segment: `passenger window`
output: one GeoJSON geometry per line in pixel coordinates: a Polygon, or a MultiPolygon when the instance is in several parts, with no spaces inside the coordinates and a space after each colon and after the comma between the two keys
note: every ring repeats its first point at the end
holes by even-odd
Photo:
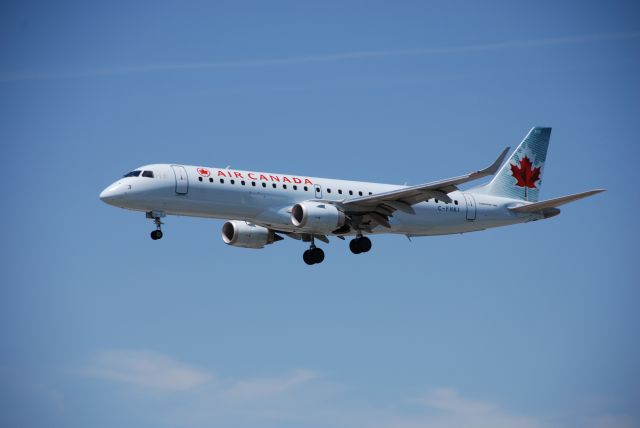
{"type": "Polygon", "coordinates": [[[220,181],[220,184],[224,184],[224,179],[221,178],[219,181],[220,181]]]}
{"type": "Polygon", "coordinates": [[[210,177],[209,180],[210,183],[214,183],[212,182],[214,181],[212,177],[210,177]]]}
{"type": "Polygon", "coordinates": [[[275,189],[277,187],[276,183],[272,183],[272,187],[275,189]]]}
{"type": "Polygon", "coordinates": [[[243,179],[241,182],[242,187],[243,186],[245,185],[245,181],[243,179]]]}
{"type": "Polygon", "coordinates": [[[306,186],[304,186],[304,191],[308,191],[308,187],[306,186]]]}
{"type": "Polygon", "coordinates": [[[438,203],[438,199],[435,199],[435,203],[438,203]]]}
{"type": "Polygon", "coordinates": [[[297,190],[297,185],[293,185],[293,190],[297,190]]]}
{"type": "Polygon", "coordinates": [[[283,189],[287,189],[287,185],[285,184],[283,184],[283,189]]]}
{"type": "Polygon", "coordinates": [[[456,200],[454,200],[454,204],[457,205],[458,205],[458,201],[456,200]]]}
{"type": "Polygon", "coordinates": [[[342,190],[340,188],[338,191],[339,194],[342,194],[342,190]]]}
{"type": "Polygon", "coordinates": [[[349,190],[349,195],[353,195],[353,191],[351,190],[349,190]]]}
{"type": "Polygon", "coordinates": [[[124,178],[131,177],[138,177],[140,175],[141,171],[139,170],[135,170],[128,173],[123,176],[124,178]]]}
{"type": "Polygon", "coordinates": [[[369,195],[372,195],[372,192],[368,192],[369,195]]]}
{"type": "Polygon", "coordinates": [[[154,178],[154,175],[152,171],[144,171],[143,170],[142,177],[153,178],[154,178]]]}
{"type": "Polygon", "coordinates": [[[256,184],[253,180],[252,183],[251,183],[254,188],[256,185],[256,184]]]}
{"type": "Polygon", "coordinates": [[[329,187],[327,190],[327,193],[331,193],[331,189],[329,187]]]}
{"type": "Polygon", "coordinates": [[[203,178],[202,177],[198,177],[198,179],[201,183],[203,180],[203,178]]]}
{"type": "Polygon", "coordinates": [[[363,196],[363,195],[362,191],[357,192],[359,193],[359,196],[363,196]]]}
{"type": "Polygon", "coordinates": [[[266,183],[264,182],[262,182],[262,187],[265,188],[266,188],[266,183]]]}
{"type": "Polygon", "coordinates": [[[231,179],[233,180],[230,180],[230,182],[233,186],[235,184],[235,180],[231,179]]]}

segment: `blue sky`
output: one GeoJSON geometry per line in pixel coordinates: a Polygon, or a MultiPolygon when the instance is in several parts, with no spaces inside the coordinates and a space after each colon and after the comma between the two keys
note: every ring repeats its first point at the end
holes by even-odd
{"type": "Polygon", "coordinates": [[[640,426],[640,294],[637,277],[638,201],[635,189],[640,89],[640,12],[635,2],[190,2],[3,2],[0,8],[0,149],[4,160],[0,292],[0,426],[95,427],[254,427],[635,427],[640,426]],[[409,240],[396,236],[375,237],[371,253],[353,257],[346,243],[333,239],[323,265],[305,266],[300,242],[286,240],[258,251],[226,247],[219,238],[222,221],[168,217],[162,242],[148,239],[152,224],[138,213],[117,210],[98,201],[99,192],[126,171],[147,163],[171,162],[394,183],[419,183],[461,174],[488,164],[504,146],[517,144],[532,125],[553,126],[541,197],[548,198],[604,186],[608,192],[563,208],[563,214],[550,220],[472,234],[409,240]]]}

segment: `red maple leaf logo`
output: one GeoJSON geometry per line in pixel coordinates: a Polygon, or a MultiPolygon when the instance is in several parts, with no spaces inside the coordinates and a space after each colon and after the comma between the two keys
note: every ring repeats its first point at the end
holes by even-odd
{"type": "Polygon", "coordinates": [[[199,174],[205,177],[208,177],[210,174],[209,170],[205,168],[198,168],[197,171],[199,174]]]}
{"type": "Polygon", "coordinates": [[[532,168],[533,165],[527,156],[524,156],[520,161],[520,166],[510,164],[512,175],[517,181],[516,185],[520,187],[536,188],[535,184],[540,178],[540,167],[532,168]]]}

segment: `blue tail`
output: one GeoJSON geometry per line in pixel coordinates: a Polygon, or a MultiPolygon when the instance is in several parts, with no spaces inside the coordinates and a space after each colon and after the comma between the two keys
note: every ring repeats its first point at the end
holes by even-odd
{"type": "Polygon", "coordinates": [[[534,127],[529,132],[506,163],[502,167],[490,183],[482,187],[482,191],[492,195],[535,202],[539,201],[539,194],[551,131],[551,127],[534,127]]]}

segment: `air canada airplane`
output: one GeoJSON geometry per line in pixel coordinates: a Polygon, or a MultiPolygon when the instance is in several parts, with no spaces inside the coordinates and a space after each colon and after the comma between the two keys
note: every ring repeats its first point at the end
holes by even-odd
{"type": "Polygon", "coordinates": [[[318,240],[328,244],[330,235],[342,239],[353,236],[348,247],[355,254],[366,253],[373,247],[369,236],[384,233],[400,234],[413,237],[464,233],[549,218],[560,213],[558,206],[602,192],[598,189],[547,200],[539,202],[539,191],[552,128],[533,127],[506,163],[502,164],[508,152],[508,146],[489,167],[460,176],[413,186],[395,185],[219,168],[170,164],[157,164],[142,166],[128,173],[101,192],[100,199],[113,206],[143,212],[156,224],[150,238],[157,240],[162,238],[162,219],[168,215],[194,216],[229,220],[222,226],[222,241],[233,246],[257,249],[281,240],[285,236],[309,243],[309,248],[303,254],[303,261],[310,265],[324,261],[324,251],[315,245],[318,240]],[[487,184],[460,191],[458,185],[496,174],[487,184]]]}

